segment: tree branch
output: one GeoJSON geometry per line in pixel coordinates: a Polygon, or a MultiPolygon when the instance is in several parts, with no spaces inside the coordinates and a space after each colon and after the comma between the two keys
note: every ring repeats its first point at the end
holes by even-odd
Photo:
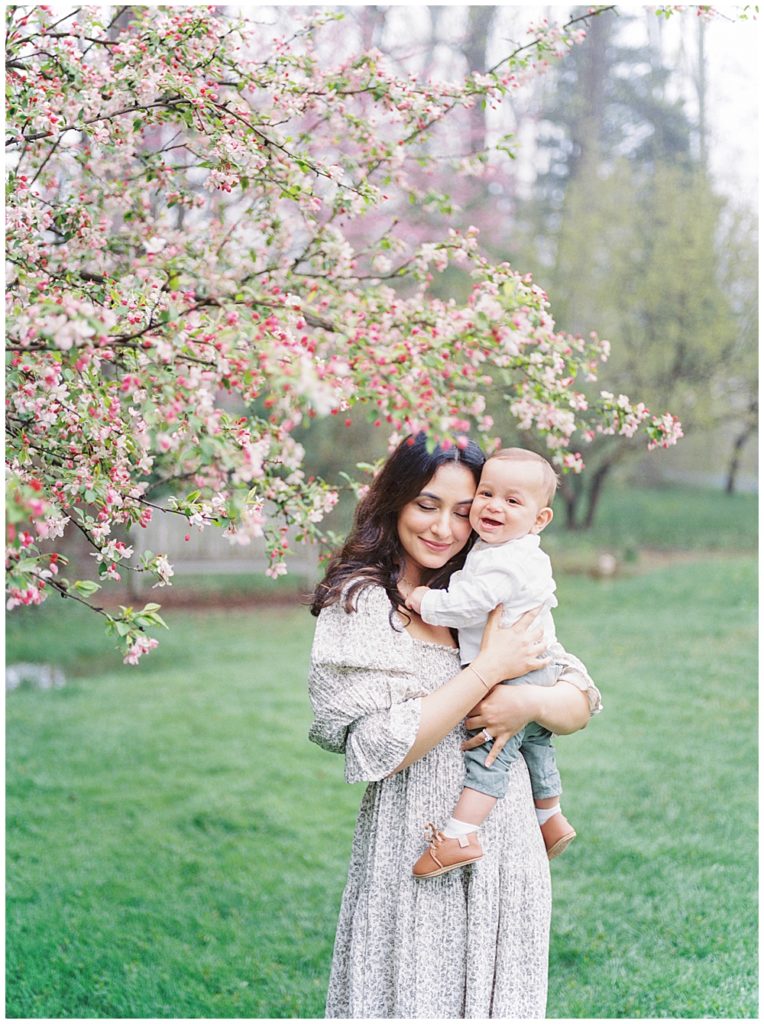
{"type": "Polygon", "coordinates": [[[55,141],[40,165],[28,187],[31,188],[36,182],[48,162],[53,155],[60,144],[62,138],[60,135],[55,141]]]}
{"type": "Polygon", "coordinates": [[[149,104],[138,104],[115,111],[90,118],[78,123],[73,123],[63,126],[59,129],[31,134],[12,138],[7,141],[6,145],[17,145],[20,137],[24,142],[30,142],[45,138],[53,138],[56,134],[62,135],[71,130],[81,131],[84,126],[107,120],[111,120],[122,115],[142,110],[147,111],[154,108],[161,107],[171,108],[180,105],[191,106],[190,101],[180,96],[166,97],[149,104]]]}
{"type": "Polygon", "coordinates": [[[13,46],[21,46],[35,38],[41,35],[46,35],[50,33],[50,30],[72,17],[76,16],[83,9],[79,7],[63,16],[57,21],[47,28],[40,32],[33,33],[30,35],[14,42],[13,46]]]}
{"type": "Polygon", "coordinates": [[[63,597],[72,599],[81,603],[90,609],[110,619],[114,618],[108,614],[103,607],[94,605],[89,602],[78,595],[69,591],[62,583],[52,578],[46,579],[36,572],[32,572],[31,575],[37,578],[44,584],[51,586],[60,593],[63,597]]]}

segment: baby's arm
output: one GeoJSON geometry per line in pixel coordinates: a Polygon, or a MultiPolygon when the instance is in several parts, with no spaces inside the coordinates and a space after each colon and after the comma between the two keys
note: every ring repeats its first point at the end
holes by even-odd
{"type": "Polygon", "coordinates": [[[460,571],[452,576],[447,590],[416,588],[424,592],[420,599],[419,613],[426,623],[457,628],[476,626],[483,622],[494,607],[508,598],[512,591],[513,583],[510,573],[503,569],[480,567],[477,572],[460,571]]]}
{"type": "Polygon", "coordinates": [[[407,607],[419,614],[420,612],[422,600],[427,593],[429,588],[425,586],[418,586],[408,596],[405,603],[407,607]]]}

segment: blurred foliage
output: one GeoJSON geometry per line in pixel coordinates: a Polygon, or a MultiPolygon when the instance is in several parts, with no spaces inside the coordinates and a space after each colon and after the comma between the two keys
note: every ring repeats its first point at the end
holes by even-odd
{"type": "MultiPolygon", "coordinates": [[[[531,201],[518,204],[518,230],[511,234],[512,262],[528,265],[551,297],[558,326],[573,333],[594,327],[612,342],[612,356],[593,389],[637,393],[656,414],[668,409],[681,418],[685,435],[736,423],[743,445],[755,428],[757,409],[751,390],[756,374],[756,348],[752,330],[756,264],[753,217],[742,209],[729,210],[708,174],[706,127],[676,98],[678,73],[666,64],[657,34],[644,44],[624,43],[633,15],[593,19],[585,42],[559,63],[550,81],[539,131],[540,153],[548,165],[537,177],[531,201]],[[742,220],[747,230],[735,230],[742,220]]],[[[636,444],[605,436],[581,447],[587,469],[581,477],[565,476],[561,490],[569,528],[591,528],[604,487],[617,467],[643,455],[636,444]]],[[[698,93],[698,109],[705,110],[706,96],[698,93]]],[[[687,46],[696,45],[688,30],[687,46]]]]}
{"type": "MultiPolygon", "coordinates": [[[[589,20],[585,43],[575,47],[547,74],[533,116],[538,157],[531,190],[519,188],[512,161],[492,161],[484,178],[467,173],[451,182],[454,204],[449,214],[412,207],[410,219],[424,231],[444,215],[456,227],[478,224],[490,255],[529,269],[549,294],[557,325],[572,332],[593,328],[612,341],[612,355],[594,388],[639,395],[656,413],[669,409],[681,417],[687,436],[721,429],[729,439],[728,487],[733,490],[740,455],[757,427],[757,327],[758,243],[755,218],[741,199],[723,199],[706,169],[708,150],[713,143],[705,118],[707,73],[690,81],[665,47],[660,21],[651,12],[619,9],[589,20]],[[694,110],[680,98],[689,88],[696,91],[694,110]]],[[[556,526],[592,527],[603,491],[636,460],[661,460],[660,452],[645,457],[642,448],[623,439],[599,438],[594,445],[580,444],[587,468],[582,477],[565,476],[556,526]]],[[[310,468],[331,478],[386,454],[384,431],[369,426],[358,409],[348,429],[341,415],[302,433],[310,468]]],[[[429,75],[440,59],[452,70],[490,60],[489,35],[507,25],[492,8],[479,18],[465,8],[460,42],[445,37],[440,9],[430,8],[429,36],[421,37],[421,57],[408,59],[413,74],[429,75]]],[[[542,449],[538,439],[519,432],[497,389],[486,396],[503,442],[542,449]]],[[[384,29],[393,16],[386,8],[359,13],[373,42],[401,63],[399,41],[384,29]]],[[[463,301],[471,288],[470,278],[454,266],[433,280],[433,293],[463,301]]],[[[707,62],[699,19],[679,14],[683,47],[698,62],[707,62]]],[[[461,144],[475,150],[491,122],[484,109],[477,111],[461,144]]],[[[347,489],[338,521],[347,522],[356,499],[347,489]]]]}

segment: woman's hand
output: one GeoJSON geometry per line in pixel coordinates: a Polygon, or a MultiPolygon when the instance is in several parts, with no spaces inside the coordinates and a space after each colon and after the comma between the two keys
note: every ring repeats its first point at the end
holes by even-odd
{"type": "MultiPolygon", "coordinates": [[[[568,734],[585,727],[591,715],[590,701],[586,691],[579,688],[574,681],[566,679],[567,668],[554,686],[540,686],[533,684],[513,686],[496,686],[468,714],[465,723],[469,730],[486,730],[494,741],[486,760],[488,767],[492,764],[508,740],[530,722],[535,721],[554,734],[568,734]]],[[[463,750],[475,748],[486,741],[482,731],[461,744],[463,750]]]]}
{"type": "MultiPolygon", "coordinates": [[[[527,685],[497,686],[471,711],[465,722],[468,729],[486,729],[494,741],[486,760],[487,767],[492,764],[509,739],[537,717],[538,710],[536,697],[539,687],[527,685]]],[[[466,750],[481,746],[485,741],[485,737],[481,732],[465,741],[461,749],[466,750]]]]}
{"type": "Polygon", "coordinates": [[[547,666],[551,661],[544,656],[545,648],[541,624],[532,625],[542,607],[525,612],[511,627],[503,628],[500,624],[502,609],[500,604],[489,615],[481,642],[481,649],[473,664],[482,677],[492,686],[501,681],[518,677],[528,672],[547,666]]]}

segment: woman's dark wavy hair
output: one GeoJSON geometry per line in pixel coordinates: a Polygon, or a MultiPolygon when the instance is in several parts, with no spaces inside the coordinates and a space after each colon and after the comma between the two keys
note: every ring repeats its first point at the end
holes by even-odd
{"type": "MultiPolygon", "coordinates": [[[[405,603],[397,588],[404,562],[404,551],[398,536],[397,524],[399,515],[404,506],[416,498],[441,465],[452,462],[464,465],[478,483],[485,457],[480,448],[471,440],[464,448],[438,446],[428,452],[425,433],[405,439],[390,456],[356,509],[352,527],[343,547],[330,561],[324,578],[315,588],[311,608],[312,615],[318,615],[322,609],[339,601],[344,594],[344,607],[347,612],[355,611],[355,600],[359,592],[370,585],[380,585],[387,593],[393,609],[405,612],[405,603]]],[[[453,572],[461,567],[472,542],[471,537],[464,549],[447,562],[427,583],[433,587],[444,587],[453,572]]]]}

